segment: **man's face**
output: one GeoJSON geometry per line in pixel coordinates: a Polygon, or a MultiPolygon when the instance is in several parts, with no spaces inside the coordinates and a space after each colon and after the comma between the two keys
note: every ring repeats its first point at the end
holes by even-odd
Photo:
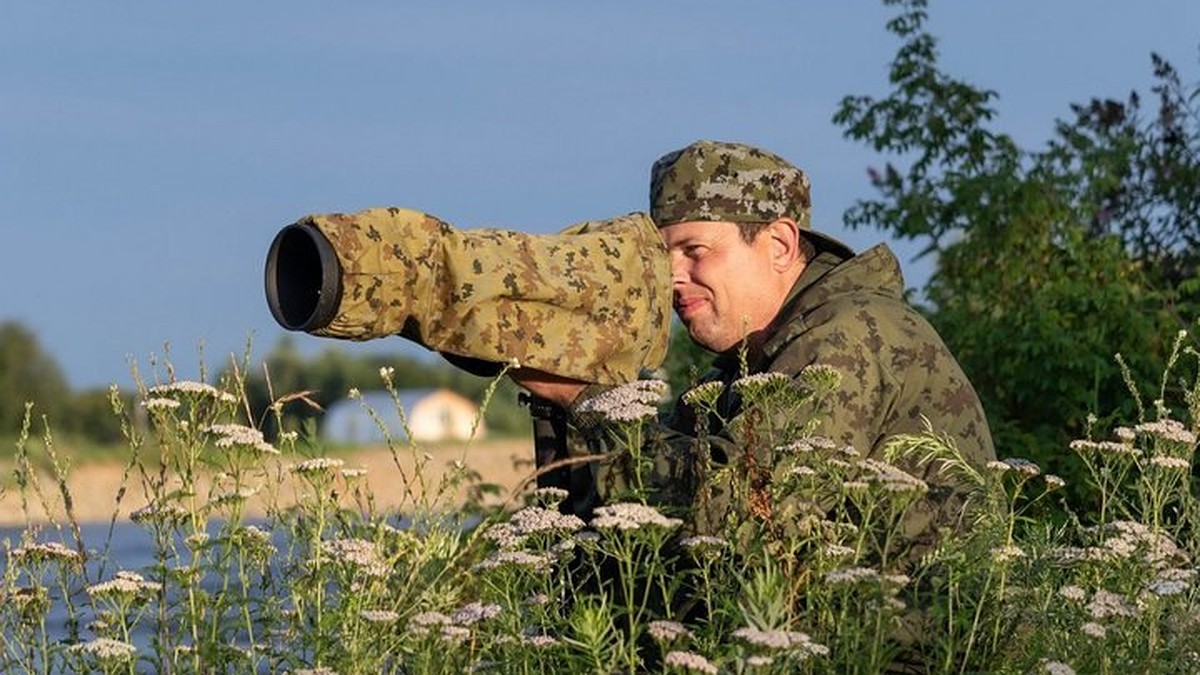
{"type": "Polygon", "coordinates": [[[773,269],[773,242],[769,231],[764,229],[750,244],[742,239],[737,225],[730,222],[688,221],[659,228],[671,256],[674,303],[675,311],[696,343],[712,351],[721,353],[737,347],[749,335],[765,329],[773,319],[782,301],[778,276],[773,269]]]}

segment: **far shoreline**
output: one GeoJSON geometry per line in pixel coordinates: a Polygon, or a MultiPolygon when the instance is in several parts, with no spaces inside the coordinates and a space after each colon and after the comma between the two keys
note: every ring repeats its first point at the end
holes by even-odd
{"type": "MultiPolygon", "coordinates": [[[[433,492],[443,476],[458,463],[479,474],[479,481],[500,487],[500,495],[489,499],[488,503],[512,502],[516,492],[532,483],[534,474],[532,440],[524,437],[416,447],[399,446],[394,453],[385,446],[342,451],[330,455],[345,461],[344,469],[365,469],[358,492],[361,499],[369,494],[372,508],[379,513],[401,512],[412,505],[412,499],[403,488],[404,476],[413,484],[409,493],[420,495],[414,478],[418,462],[424,462],[422,474],[427,489],[433,492]]],[[[103,523],[128,520],[133,512],[145,506],[148,501],[137,475],[125,476],[125,463],[116,459],[95,459],[78,462],[68,469],[65,482],[74,521],[81,525],[103,523]]],[[[7,461],[4,468],[7,479],[0,490],[0,527],[43,526],[71,522],[56,478],[42,470],[24,496],[12,479],[12,463],[7,461]]],[[[248,518],[265,516],[267,505],[257,496],[248,501],[248,518]]],[[[283,485],[274,498],[280,507],[294,502],[294,486],[283,485]]],[[[466,495],[463,489],[451,494],[447,490],[439,503],[452,507],[464,503],[466,495]]],[[[346,507],[357,504],[353,494],[345,494],[340,500],[346,507]]],[[[211,482],[204,480],[199,487],[199,493],[205,494],[211,482]]],[[[293,462],[284,460],[283,467],[293,462]]]]}

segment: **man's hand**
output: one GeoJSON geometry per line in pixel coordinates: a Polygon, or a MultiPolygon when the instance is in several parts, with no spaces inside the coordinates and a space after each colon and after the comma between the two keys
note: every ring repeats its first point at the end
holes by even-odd
{"type": "Polygon", "coordinates": [[[531,368],[519,368],[509,371],[509,376],[520,386],[536,396],[547,400],[564,408],[568,408],[589,384],[587,382],[563,377],[531,368]]]}

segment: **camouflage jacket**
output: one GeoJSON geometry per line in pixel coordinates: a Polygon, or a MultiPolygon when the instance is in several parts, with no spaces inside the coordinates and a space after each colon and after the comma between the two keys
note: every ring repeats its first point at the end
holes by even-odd
{"type": "MultiPolygon", "coordinates": [[[[848,260],[823,252],[809,264],[786,300],[760,350],[743,358],[723,355],[704,379],[726,384],[714,415],[699,415],[680,399],[670,413],[645,430],[652,466],[648,488],[660,505],[678,507],[692,517],[692,531],[714,534],[729,515],[735,490],[716,485],[716,492],[703,497],[699,486],[723,467],[753,466],[754,457],[746,457],[746,449],[756,446],[751,425],[739,424],[740,402],[728,385],[746,374],[774,372],[797,378],[807,366],[824,365],[838,370],[841,384],[815,419],[813,433],[850,446],[867,457],[878,458],[887,440],[898,434],[918,434],[926,430],[925,418],[935,432],[948,436],[971,463],[980,466],[995,457],[986,418],[973,387],[935,330],[903,298],[903,281],[897,260],[886,246],[880,245],[848,260]],[[697,449],[700,438],[708,452],[698,457],[697,449]]],[[[593,464],[594,489],[587,497],[576,495],[576,505],[586,509],[599,501],[616,499],[628,485],[629,467],[613,461],[593,464]]],[[[612,450],[611,422],[573,413],[573,430],[593,454],[612,450]]],[[[920,537],[931,532],[935,511],[947,508],[951,491],[934,488],[904,528],[908,536],[920,537]]],[[[580,400],[597,392],[591,389],[580,400]]]]}

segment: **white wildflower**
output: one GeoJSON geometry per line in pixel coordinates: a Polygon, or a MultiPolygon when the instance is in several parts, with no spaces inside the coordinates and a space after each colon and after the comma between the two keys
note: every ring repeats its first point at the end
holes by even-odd
{"type": "Polygon", "coordinates": [[[729,542],[724,538],[708,535],[693,535],[680,540],[679,544],[685,548],[693,549],[706,548],[723,548],[728,546],[729,542]]]}
{"type": "Polygon", "coordinates": [[[176,395],[193,395],[199,398],[207,398],[226,403],[236,403],[238,398],[227,392],[222,391],[211,385],[204,383],[192,381],[178,381],[170,383],[158,385],[148,388],[148,392],[153,397],[164,397],[176,395]]]}
{"type": "Polygon", "coordinates": [[[1059,489],[1064,487],[1066,483],[1061,477],[1053,474],[1045,474],[1044,479],[1047,489],[1050,490],[1059,489]]]}
{"type": "Polygon", "coordinates": [[[756,628],[744,627],[734,631],[733,636],[741,639],[749,644],[768,649],[780,651],[786,651],[805,656],[810,655],[826,655],[830,652],[826,646],[813,642],[810,636],[803,632],[784,630],[764,630],[756,628]]]}
{"type": "Polygon", "coordinates": [[[1097,639],[1102,639],[1107,635],[1107,630],[1105,626],[1099,623],[1093,622],[1086,622],[1080,626],[1080,631],[1086,636],[1097,639]]]}
{"type": "Polygon", "coordinates": [[[59,542],[39,543],[27,544],[14,549],[9,552],[9,560],[15,563],[28,563],[55,562],[69,564],[78,564],[83,562],[83,556],[79,551],[69,548],[59,542]]]}
{"type": "Polygon", "coordinates": [[[779,372],[763,372],[744,376],[732,382],[731,388],[740,395],[753,401],[765,396],[784,391],[793,387],[792,379],[789,375],[779,372]]]}
{"type": "Polygon", "coordinates": [[[529,568],[535,572],[548,573],[552,569],[555,559],[552,555],[544,554],[538,554],[515,550],[502,550],[494,553],[486,559],[474,566],[474,570],[489,570],[511,565],[513,566],[529,568]]]}
{"type": "Polygon", "coordinates": [[[1170,456],[1155,456],[1149,460],[1149,465],[1159,468],[1169,470],[1188,471],[1191,467],[1190,462],[1182,458],[1170,456]]]}
{"type": "Polygon", "coordinates": [[[137,651],[136,647],[128,643],[113,639],[100,637],[87,642],[73,645],[68,649],[75,652],[81,652],[92,656],[101,661],[127,661],[133,658],[137,651]]]}
{"type": "Polygon", "coordinates": [[[451,618],[443,613],[432,611],[425,611],[412,616],[408,622],[408,630],[415,635],[420,636],[424,636],[429,635],[434,628],[440,629],[451,624],[452,622],[451,618]]]}
{"type": "Polygon", "coordinates": [[[591,522],[592,526],[598,529],[612,529],[625,530],[638,529],[646,525],[650,525],[667,528],[673,528],[682,524],[681,519],[667,517],[651,506],[637,503],[619,503],[595,508],[595,516],[591,522]]]}
{"type": "Polygon", "coordinates": [[[91,585],[86,588],[87,593],[93,597],[112,595],[136,595],[142,592],[148,592],[152,593],[161,590],[162,584],[145,580],[140,574],[130,571],[118,571],[113,579],[91,585]]]}
{"type": "Polygon", "coordinates": [[[685,670],[715,675],[718,673],[718,668],[707,659],[700,655],[692,652],[684,651],[671,651],[666,656],[664,662],[667,666],[672,666],[681,668],[685,670]]]}
{"type": "Polygon", "coordinates": [[[1008,465],[1011,469],[1028,477],[1034,477],[1040,474],[1041,470],[1039,466],[1033,462],[1026,459],[1018,458],[1007,458],[1001,461],[1008,465]]]}
{"type": "Polygon", "coordinates": [[[146,400],[142,402],[142,406],[149,410],[172,410],[176,409],[181,405],[180,402],[174,399],[162,397],[154,397],[146,400]]]}
{"type": "Polygon", "coordinates": [[[1153,422],[1148,422],[1137,425],[1134,430],[1163,440],[1188,446],[1194,446],[1197,442],[1196,435],[1181,423],[1172,419],[1163,419],[1153,422]]]}
{"type": "Polygon", "coordinates": [[[1086,599],[1087,595],[1086,591],[1082,588],[1076,585],[1069,585],[1061,587],[1058,591],[1058,595],[1072,602],[1082,602],[1086,599]]]}
{"type": "Polygon", "coordinates": [[[780,449],[790,452],[800,454],[823,450],[835,450],[840,446],[831,439],[821,436],[814,436],[789,443],[780,449]]]}
{"type": "Polygon", "coordinates": [[[820,549],[819,554],[826,557],[835,558],[849,557],[855,554],[855,549],[847,546],[836,544],[831,544],[820,549]]]}
{"type": "Polygon", "coordinates": [[[363,539],[344,538],[320,542],[321,550],[335,561],[355,567],[366,575],[372,577],[386,577],[390,569],[380,556],[374,543],[363,539]]]}
{"type": "Polygon", "coordinates": [[[609,389],[583,401],[576,406],[577,411],[583,413],[597,413],[612,421],[619,422],[637,422],[657,415],[657,406],[667,387],[666,382],[661,380],[638,380],[609,389]]]}
{"type": "Polygon", "coordinates": [[[545,648],[559,645],[561,643],[558,639],[548,635],[540,634],[536,635],[523,636],[523,643],[534,648],[545,648]]]}
{"type": "Polygon", "coordinates": [[[1119,456],[1140,457],[1142,453],[1131,444],[1132,439],[1128,442],[1095,441],[1079,439],[1070,442],[1069,447],[1074,451],[1080,453],[1087,453],[1106,454],[1119,456]]]}
{"type": "Polygon", "coordinates": [[[393,623],[399,619],[399,614],[391,610],[373,610],[367,609],[360,611],[359,616],[365,621],[372,623],[393,623]]]}
{"type": "Polygon", "coordinates": [[[345,464],[344,460],[336,458],[319,457],[305,460],[288,467],[291,472],[299,474],[314,474],[331,472],[336,470],[340,470],[345,464]]]}
{"type": "Polygon", "coordinates": [[[515,535],[520,536],[543,532],[558,531],[573,532],[583,528],[585,524],[580,518],[571,514],[564,514],[555,509],[551,509],[539,506],[529,506],[515,512],[509,517],[508,525],[512,528],[515,535]]]}
{"type": "Polygon", "coordinates": [[[130,515],[131,520],[138,523],[164,524],[168,525],[178,523],[191,515],[185,508],[174,502],[165,503],[151,503],[133,511],[130,515]]]}
{"type": "Polygon", "coordinates": [[[1137,615],[1137,608],[1121,596],[1106,590],[1102,589],[1095,592],[1087,607],[1088,612],[1093,618],[1098,620],[1113,617],[1132,617],[1137,615]]]}
{"type": "Polygon", "coordinates": [[[1157,596],[1162,597],[1166,597],[1183,593],[1189,588],[1188,582],[1176,580],[1163,580],[1161,581],[1154,581],[1147,586],[1147,590],[1157,596]]]}
{"type": "Polygon", "coordinates": [[[1051,675],[1075,675],[1075,670],[1065,663],[1056,660],[1042,659],[1041,663],[1043,671],[1051,675]]]}
{"type": "Polygon", "coordinates": [[[446,625],[441,627],[441,637],[443,641],[455,643],[462,642],[470,638],[471,634],[471,630],[466,627],[455,625],[446,625]]]}
{"type": "Polygon", "coordinates": [[[1025,551],[1018,546],[1009,544],[993,548],[990,552],[996,562],[1003,563],[1010,562],[1017,559],[1025,557],[1025,551]]]}
{"type": "Polygon", "coordinates": [[[649,623],[647,627],[647,631],[654,640],[661,642],[667,642],[682,638],[689,638],[693,635],[685,626],[678,622],[665,620],[656,620],[649,623]]]}
{"type": "Polygon", "coordinates": [[[852,567],[830,571],[826,575],[826,582],[834,585],[845,584],[853,584],[865,581],[878,579],[879,573],[874,569],[862,567],[852,567]]]}
{"type": "Polygon", "coordinates": [[[928,491],[928,485],[922,480],[891,464],[872,459],[865,459],[860,464],[866,473],[863,477],[868,482],[881,488],[886,492],[897,493],[911,493],[922,494],[928,491]]]}
{"type": "Polygon", "coordinates": [[[719,381],[710,381],[698,385],[689,390],[682,395],[683,402],[690,406],[710,406],[714,404],[724,389],[724,385],[719,381]]]}
{"type": "Polygon", "coordinates": [[[472,602],[458,609],[452,616],[453,623],[462,626],[469,626],[484,620],[490,619],[499,615],[501,611],[501,607],[496,604],[485,604],[477,602],[472,602]]]}
{"type": "Polygon", "coordinates": [[[569,492],[564,489],[556,487],[542,487],[536,489],[530,493],[529,498],[530,502],[536,505],[557,505],[569,497],[569,492]]]}

